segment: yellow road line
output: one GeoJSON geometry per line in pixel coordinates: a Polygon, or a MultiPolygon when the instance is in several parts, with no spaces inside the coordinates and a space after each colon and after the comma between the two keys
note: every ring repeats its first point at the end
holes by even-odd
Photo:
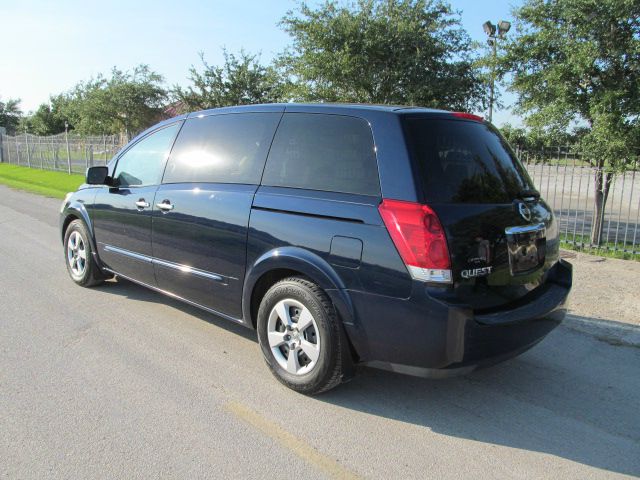
{"type": "Polygon", "coordinates": [[[237,417],[272,438],[304,460],[319,469],[333,478],[346,479],[361,479],[358,475],[341,465],[335,460],[318,452],[312,447],[305,443],[305,441],[293,435],[277,424],[265,418],[258,413],[241,403],[236,401],[229,401],[224,407],[237,417]]]}

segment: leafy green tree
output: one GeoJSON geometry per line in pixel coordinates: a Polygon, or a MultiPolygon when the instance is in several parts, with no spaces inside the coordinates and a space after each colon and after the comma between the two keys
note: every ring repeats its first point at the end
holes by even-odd
{"type": "Polygon", "coordinates": [[[578,150],[580,145],[581,137],[585,134],[584,129],[577,128],[572,131],[560,132],[544,130],[539,128],[515,127],[507,123],[501,126],[500,130],[503,135],[512,146],[522,150],[526,150],[530,153],[536,153],[544,149],[561,146],[570,148],[574,150],[578,150]]]}
{"type": "Polygon", "coordinates": [[[167,92],[163,85],[163,77],[152,71],[145,65],[140,65],[129,72],[113,68],[110,78],[100,75],[87,81],[80,82],[69,91],[51,97],[49,104],[43,104],[22,123],[30,132],[41,135],[49,135],[63,132],[67,121],[69,129],[81,134],[125,134],[129,137],[153,124],[162,118],[163,110],[167,97],[167,92]]]}
{"type": "Polygon", "coordinates": [[[640,2],[632,0],[526,0],[524,4],[515,10],[517,33],[511,36],[500,59],[501,73],[511,72],[510,88],[518,94],[517,108],[525,115],[528,126],[549,131],[566,131],[573,126],[583,127],[581,150],[594,167],[595,201],[591,242],[598,245],[602,239],[602,218],[614,173],[627,169],[637,157],[640,146],[640,2]]]}
{"type": "Polygon", "coordinates": [[[203,68],[200,72],[195,66],[191,66],[189,78],[192,84],[186,88],[175,86],[173,92],[175,99],[183,105],[183,110],[188,111],[236,105],[277,102],[283,100],[283,86],[276,70],[270,66],[265,66],[261,64],[257,55],[250,54],[242,50],[236,55],[223,49],[224,62],[222,66],[211,65],[206,62],[203,54],[200,54],[203,68]]]}
{"type": "Polygon", "coordinates": [[[8,134],[14,134],[22,116],[22,112],[19,106],[20,102],[20,99],[9,99],[3,102],[0,97],[0,126],[5,127],[8,134]]]}
{"type": "Polygon", "coordinates": [[[532,147],[528,137],[528,133],[526,129],[521,127],[515,127],[508,123],[507,123],[500,126],[500,131],[502,134],[512,147],[517,148],[530,150],[532,147]]]}
{"type": "Polygon", "coordinates": [[[100,76],[87,82],[78,84],[74,90],[68,94],[65,111],[71,119],[71,124],[79,133],[94,134],[126,133],[128,137],[150,126],[161,118],[162,110],[167,98],[167,92],[163,85],[163,77],[150,69],[147,65],[139,65],[130,72],[113,68],[110,79],[100,76]]]}
{"type": "Polygon", "coordinates": [[[279,57],[278,64],[290,80],[288,92],[292,99],[297,100],[407,104],[454,109],[472,109],[482,104],[486,92],[472,58],[472,43],[460,24],[460,16],[446,2],[426,0],[359,0],[355,3],[346,5],[332,0],[314,8],[300,2],[297,11],[289,11],[279,24],[293,38],[293,45],[279,57]]]}
{"type": "Polygon", "coordinates": [[[24,125],[30,133],[43,136],[49,135],[53,135],[64,132],[65,122],[70,116],[67,111],[68,100],[62,95],[51,97],[50,102],[41,104],[35,112],[27,117],[24,117],[24,125]]]}

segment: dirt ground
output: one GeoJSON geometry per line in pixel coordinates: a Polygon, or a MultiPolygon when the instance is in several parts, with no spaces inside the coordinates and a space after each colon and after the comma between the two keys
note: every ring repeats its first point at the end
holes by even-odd
{"type": "Polygon", "coordinates": [[[640,325],[640,262],[614,259],[567,251],[563,251],[561,256],[574,265],[574,276],[573,289],[570,299],[570,313],[584,317],[588,317],[640,325]]]}

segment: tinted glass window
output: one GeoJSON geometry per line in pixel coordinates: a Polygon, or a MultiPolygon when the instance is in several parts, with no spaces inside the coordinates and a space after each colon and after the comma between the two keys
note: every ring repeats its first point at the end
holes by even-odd
{"type": "Polygon", "coordinates": [[[262,183],[264,185],[372,195],[378,195],[380,191],[376,159],[372,134],[367,122],[358,118],[336,115],[291,113],[284,115],[273,142],[268,158],[262,183]]]}
{"type": "Polygon", "coordinates": [[[480,122],[433,119],[413,119],[409,118],[404,120],[405,130],[409,148],[417,168],[427,201],[450,203],[510,203],[521,191],[533,189],[532,184],[526,172],[515,156],[506,142],[493,127],[480,122]]]}
{"type": "Polygon", "coordinates": [[[280,113],[247,113],[216,115],[187,119],[175,144],[164,175],[163,183],[203,182],[226,183],[259,184],[269,146],[281,115],[280,113]]]}
{"type": "Polygon", "coordinates": [[[179,127],[181,123],[176,123],[151,134],[138,142],[128,150],[118,159],[114,177],[117,186],[129,186],[152,185],[159,183],[164,165],[179,127]]]}

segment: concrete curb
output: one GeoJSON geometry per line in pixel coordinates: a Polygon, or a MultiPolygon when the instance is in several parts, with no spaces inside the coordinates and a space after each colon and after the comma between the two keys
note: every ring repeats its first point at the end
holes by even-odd
{"type": "Polygon", "coordinates": [[[575,331],[591,335],[597,339],[615,346],[623,346],[640,348],[640,326],[618,322],[593,318],[580,317],[568,314],[563,322],[565,327],[575,331]]]}

